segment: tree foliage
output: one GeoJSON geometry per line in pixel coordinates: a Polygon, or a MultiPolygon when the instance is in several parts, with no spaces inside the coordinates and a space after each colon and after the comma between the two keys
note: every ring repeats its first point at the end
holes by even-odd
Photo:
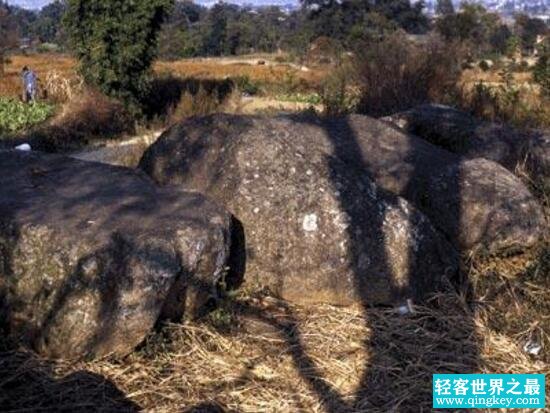
{"type": "Polygon", "coordinates": [[[542,94],[548,98],[550,98],[550,41],[548,40],[539,46],[539,55],[537,61],[533,70],[533,75],[534,81],[538,83],[541,88],[542,94]]]}
{"type": "Polygon", "coordinates": [[[423,12],[424,4],[421,0],[413,4],[408,0],[344,0],[340,1],[332,0],[302,0],[302,4],[308,12],[313,37],[326,36],[340,41],[350,48],[358,39],[371,40],[373,35],[377,41],[380,34],[400,28],[408,32],[417,34],[424,33],[429,29],[429,21],[423,12]]]}
{"type": "Polygon", "coordinates": [[[447,41],[454,41],[469,42],[474,52],[481,54],[492,51],[497,47],[501,52],[506,49],[506,42],[511,34],[508,28],[502,23],[500,18],[497,14],[488,12],[482,5],[475,3],[463,3],[460,10],[456,13],[446,14],[439,18],[436,23],[436,29],[447,41]]]}
{"type": "Polygon", "coordinates": [[[67,13],[64,21],[72,48],[80,63],[80,71],[86,83],[95,86],[108,95],[123,100],[131,110],[137,111],[148,90],[151,65],[157,54],[158,34],[164,19],[173,4],[172,0],[69,0],[67,13]]]}
{"type": "Polygon", "coordinates": [[[62,26],[62,20],[67,8],[67,3],[64,1],[57,0],[47,5],[36,14],[36,18],[30,26],[28,32],[28,36],[36,38],[45,43],[55,43],[59,45],[64,45],[66,41],[62,26]]]}
{"type": "Polygon", "coordinates": [[[515,17],[515,30],[521,42],[521,49],[527,52],[533,52],[535,47],[535,43],[538,36],[547,34],[549,31],[548,27],[544,21],[538,18],[533,18],[524,14],[520,14],[515,17]]]}
{"type": "Polygon", "coordinates": [[[260,52],[274,52],[283,45],[288,46],[299,36],[303,26],[298,25],[299,16],[295,13],[287,15],[278,7],[272,6],[259,8],[243,7],[232,4],[218,3],[209,9],[186,1],[176,3],[175,11],[163,27],[161,38],[161,53],[164,58],[175,58],[201,56],[216,56],[260,52]]]}
{"type": "Polygon", "coordinates": [[[452,0],[437,0],[436,6],[435,10],[438,15],[442,16],[453,15],[455,12],[454,6],[452,0]]]}
{"type": "Polygon", "coordinates": [[[67,0],[56,0],[39,10],[28,10],[16,6],[10,5],[10,17],[12,24],[16,26],[18,35],[23,38],[27,38],[44,43],[54,43],[62,48],[65,43],[65,38],[62,26],[62,19],[67,7],[67,0]]]}
{"type": "Polygon", "coordinates": [[[0,76],[3,76],[4,72],[5,55],[8,50],[16,46],[18,38],[17,28],[14,22],[11,10],[7,4],[0,0],[0,76]]]}

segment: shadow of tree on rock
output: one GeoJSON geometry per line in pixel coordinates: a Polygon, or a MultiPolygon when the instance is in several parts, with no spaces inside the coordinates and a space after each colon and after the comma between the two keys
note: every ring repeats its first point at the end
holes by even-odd
{"type": "MultiPolygon", "coordinates": [[[[472,310],[469,304],[470,284],[462,274],[441,287],[443,291],[428,295],[425,302],[416,303],[414,313],[402,314],[394,308],[373,307],[369,299],[369,278],[359,264],[361,254],[365,248],[365,242],[354,228],[363,226],[364,214],[355,206],[353,182],[339,178],[347,173],[339,173],[343,159],[346,166],[369,171],[368,161],[363,158],[358,137],[346,118],[328,121],[311,120],[315,125],[324,128],[327,138],[332,142],[334,151],[326,160],[334,186],[341,194],[341,207],[348,215],[350,220],[348,230],[349,247],[355,256],[351,266],[367,329],[371,332],[364,342],[363,350],[369,354],[368,362],[358,380],[358,385],[353,393],[344,394],[326,378],[306,349],[299,321],[288,306],[283,317],[275,317],[263,308],[248,304],[237,304],[236,312],[253,318],[274,328],[285,342],[295,368],[328,413],[355,412],[416,412],[432,410],[432,373],[471,373],[476,371],[478,364],[478,344],[472,310]]],[[[457,193],[457,202],[450,206],[448,213],[454,216],[453,225],[458,226],[460,222],[460,176],[448,183],[457,193]]],[[[367,252],[378,255],[378,261],[386,264],[386,268],[380,268],[380,274],[391,274],[390,259],[381,241],[378,250],[367,252]]],[[[424,169],[424,165],[416,165],[420,157],[415,156],[413,147],[407,157],[412,160],[414,168],[410,171],[410,186],[415,182],[415,173],[424,169]]],[[[384,239],[383,214],[379,222],[373,222],[370,231],[374,232],[373,238],[384,239]]],[[[409,263],[414,263],[425,258],[416,256],[415,246],[409,245],[409,263]]],[[[405,297],[411,291],[401,291],[387,279],[395,295],[405,297]]],[[[448,230],[448,238],[458,237],[458,227],[448,230]]],[[[410,266],[411,277],[424,275],[416,273],[418,268],[410,266]]],[[[448,239],[453,246],[458,244],[457,239],[448,239]]]]}

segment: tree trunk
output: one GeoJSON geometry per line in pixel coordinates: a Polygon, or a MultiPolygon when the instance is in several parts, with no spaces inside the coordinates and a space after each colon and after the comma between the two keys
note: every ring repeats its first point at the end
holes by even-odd
{"type": "Polygon", "coordinates": [[[5,62],[4,51],[0,51],[0,78],[3,78],[5,73],[5,62]]]}

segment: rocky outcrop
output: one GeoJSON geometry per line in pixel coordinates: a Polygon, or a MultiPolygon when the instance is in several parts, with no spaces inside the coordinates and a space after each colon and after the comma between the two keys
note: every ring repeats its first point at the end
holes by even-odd
{"type": "Polygon", "coordinates": [[[480,121],[471,115],[448,106],[432,104],[428,104],[419,106],[407,111],[383,118],[404,130],[452,152],[471,158],[483,158],[495,161],[514,173],[517,167],[524,169],[535,178],[544,180],[549,187],[550,175],[550,133],[541,130],[520,131],[503,124],[480,121]]]}
{"type": "Polygon", "coordinates": [[[108,354],[125,355],[141,342],[160,317],[179,319],[184,313],[192,316],[212,294],[218,283],[223,282],[230,250],[231,219],[229,214],[200,195],[175,189],[159,189],[144,175],[128,169],[76,160],[60,156],[0,150],[0,313],[12,338],[33,347],[47,356],[69,358],[102,356],[108,354]]]}
{"type": "Polygon", "coordinates": [[[176,184],[188,190],[201,191],[228,208],[243,224],[247,248],[246,284],[255,287],[267,287],[279,297],[298,303],[328,302],[334,304],[348,304],[359,301],[370,304],[399,302],[409,298],[421,299],[425,294],[438,288],[445,275],[451,277],[457,269],[457,254],[423,214],[405,200],[380,189],[371,179],[366,168],[351,164],[337,155],[334,144],[321,126],[295,122],[291,119],[215,115],[191,119],[168,130],[145,154],[140,166],[160,184],[176,184]]]}
{"type": "Polygon", "coordinates": [[[340,157],[349,164],[360,162],[365,166],[379,186],[404,197],[423,211],[461,252],[480,251],[491,254],[504,254],[523,250],[536,244],[540,237],[544,226],[544,218],[537,200],[520,180],[500,165],[486,159],[466,159],[439,148],[415,136],[401,132],[387,123],[363,116],[355,115],[349,117],[325,121],[310,121],[331,138],[340,157]],[[349,145],[351,139],[357,142],[356,149],[349,145]],[[360,155],[354,153],[359,148],[360,155]]]}
{"type": "MultiPolygon", "coordinates": [[[[350,216],[357,221],[365,220],[360,232],[369,234],[382,228],[377,217],[366,218],[375,209],[386,210],[393,202],[371,198],[367,203],[369,188],[378,193],[379,188],[404,197],[424,212],[460,251],[482,250],[494,254],[507,253],[530,247],[538,241],[543,225],[542,212],[537,202],[520,180],[496,163],[483,159],[466,160],[416,137],[406,134],[383,122],[359,115],[327,120],[311,116],[273,118],[219,116],[197,119],[175,126],[147,151],[140,166],[160,183],[176,183],[190,189],[203,191],[229,207],[238,217],[247,214],[257,219],[244,218],[245,228],[256,233],[255,245],[269,245],[270,250],[282,249],[278,256],[288,264],[310,260],[312,266],[324,263],[324,251],[316,258],[311,258],[310,250],[326,251],[331,249],[318,239],[314,244],[299,249],[293,239],[302,239],[300,232],[278,234],[282,240],[271,241],[267,230],[260,231],[259,227],[284,228],[302,218],[307,227],[330,219],[314,211],[339,211],[337,216],[350,216]]],[[[320,235],[336,234],[338,225],[320,231],[320,235]]],[[[375,251],[371,245],[365,245],[358,249],[375,251]]],[[[350,223],[351,230],[360,226],[355,222],[350,223]]],[[[348,218],[338,218],[348,223],[348,218]]]]}

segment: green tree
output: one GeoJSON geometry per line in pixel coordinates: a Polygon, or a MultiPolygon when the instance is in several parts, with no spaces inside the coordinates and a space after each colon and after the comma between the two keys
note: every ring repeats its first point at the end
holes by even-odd
{"type": "Polygon", "coordinates": [[[536,39],[540,35],[547,34],[549,30],[547,25],[540,19],[536,18],[532,18],[524,14],[520,14],[515,17],[515,30],[521,41],[522,50],[530,53],[534,51],[536,39]]]}
{"type": "Polygon", "coordinates": [[[29,35],[33,37],[38,37],[43,42],[63,44],[65,40],[62,31],[62,20],[67,8],[67,5],[65,1],[57,0],[46,6],[37,14],[37,18],[30,26],[29,35]]]}
{"type": "Polygon", "coordinates": [[[505,47],[505,39],[503,44],[502,36],[506,36],[505,32],[499,33],[495,39],[495,35],[501,28],[502,24],[498,15],[494,13],[489,13],[482,5],[474,3],[462,3],[460,11],[457,13],[445,15],[439,19],[436,24],[437,31],[447,40],[457,40],[470,43],[472,50],[478,54],[482,54],[493,50],[493,41],[497,43],[501,42],[499,46],[505,47]]]}
{"type": "Polygon", "coordinates": [[[202,43],[200,31],[198,29],[200,22],[206,15],[208,11],[207,8],[194,3],[189,0],[176,1],[171,13],[167,16],[159,37],[159,56],[163,59],[172,60],[185,57],[193,57],[200,53],[202,43]]]}
{"type": "Polygon", "coordinates": [[[64,20],[66,29],[73,49],[80,63],[79,69],[86,83],[97,87],[106,94],[124,101],[129,109],[137,113],[149,89],[150,72],[152,63],[156,56],[158,35],[162,22],[173,4],[173,0],[69,0],[67,13],[64,20]]]}
{"type": "Polygon", "coordinates": [[[455,13],[454,5],[453,4],[452,0],[437,0],[436,6],[435,10],[437,14],[442,16],[451,15],[455,13]]]}
{"type": "Polygon", "coordinates": [[[15,26],[13,17],[11,14],[11,9],[4,2],[0,0],[0,77],[4,75],[5,54],[12,48],[16,46],[18,41],[17,27],[15,26]]]}
{"type": "Polygon", "coordinates": [[[508,42],[512,35],[512,33],[508,27],[508,26],[504,24],[500,24],[492,33],[490,37],[490,42],[492,50],[500,54],[504,54],[507,52],[508,42]]]}
{"type": "Polygon", "coordinates": [[[207,33],[204,39],[203,49],[206,55],[221,55],[226,54],[227,50],[225,49],[230,46],[227,41],[228,21],[233,11],[234,6],[229,5],[222,3],[217,3],[211,9],[206,20],[207,28],[208,26],[207,33]]]}
{"type": "Polygon", "coordinates": [[[546,42],[540,45],[538,50],[539,56],[535,65],[533,69],[533,77],[536,83],[538,83],[541,88],[542,94],[550,99],[550,42],[546,41],[546,42]]]}
{"type": "Polygon", "coordinates": [[[391,26],[397,29],[401,28],[410,33],[420,34],[426,32],[429,27],[429,22],[423,11],[424,5],[423,1],[412,3],[408,0],[301,0],[303,6],[309,17],[312,26],[313,38],[322,36],[332,38],[341,42],[347,47],[357,46],[356,41],[361,38],[372,38],[381,33],[386,33],[391,26]]]}

